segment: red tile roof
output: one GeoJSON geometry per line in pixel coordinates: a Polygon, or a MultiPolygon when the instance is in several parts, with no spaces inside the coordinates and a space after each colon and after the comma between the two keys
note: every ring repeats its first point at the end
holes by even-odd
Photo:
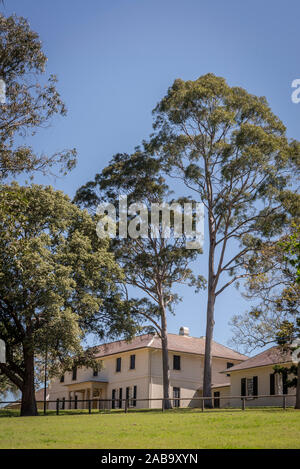
{"type": "Polygon", "coordinates": [[[291,360],[291,351],[283,351],[279,346],[275,346],[271,348],[258,354],[253,357],[249,358],[241,363],[234,366],[229,369],[231,370],[224,370],[223,373],[230,373],[234,371],[244,370],[245,369],[258,367],[278,364],[285,363],[289,363],[291,360]]]}
{"type": "MultiPolygon", "coordinates": [[[[99,358],[110,355],[116,354],[141,348],[146,348],[161,349],[161,340],[158,335],[145,334],[136,337],[131,341],[129,342],[122,340],[101,345],[96,348],[96,357],[99,358]]],[[[203,337],[198,338],[189,336],[183,336],[175,334],[168,334],[168,347],[170,351],[195,354],[200,355],[204,355],[205,351],[205,338],[203,337]]],[[[246,360],[248,357],[237,352],[214,341],[213,340],[212,349],[212,355],[215,357],[224,358],[234,360],[246,360]]]]}

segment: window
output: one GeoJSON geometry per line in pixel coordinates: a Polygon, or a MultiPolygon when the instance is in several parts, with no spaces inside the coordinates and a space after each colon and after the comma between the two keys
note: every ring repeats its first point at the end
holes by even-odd
{"type": "Polygon", "coordinates": [[[282,376],[282,390],[283,394],[288,394],[287,376],[287,375],[286,371],[282,376]]]}
{"type": "Polygon", "coordinates": [[[123,390],[121,387],[119,390],[119,407],[121,410],[122,406],[122,400],[123,390]]]}
{"type": "Polygon", "coordinates": [[[178,387],[173,387],[173,400],[174,398],[173,406],[176,407],[180,407],[180,388],[178,387]]]}
{"type": "Polygon", "coordinates": [[[214,408],[220,408],[220,392],[216,391],[215,393],[214,391],[214,408]]]}
{"type": "Polygon", "coordinates": [[[132,406],[135,407],[136,407],[137,392],[137,388],[136,384],[133,388],[133,393],[132,406]]]}
{"type": "Polygon", "coordinates": [[[271,374],[270,375],[270,395],[275,395],[275,374],[273,373],[271,374]]]}
{"type": "Polygon", "coordinates": [[[256,376],[251,377],[253,378],[242,378],[241,381],[241,396],[257,396],[258,394],[258,377],[256,376]]]}
{"type": "Polygon", "coordinates": [[[60,383],[64,383],[64,375],[65,374],[61,375],[60,379],[60,383]]]}
{"type": "Polygon", "coordinates": [[[130,396],[130,387],[126,387],[126,399],[129,400],[130,396]]]}
{"type": "Polygon", "coordinates": [[[98,370],[96,367],[93,371],[93,376],[96,377],[98,376],[98,370]]]}
{"type": "Polygon", "coordinates": [[[282,374],[280,373],[272,373],[274,374],[270,374],[270,395],[283,394],[288,394],[288,390],[287,381],[288,378],[287,373],[282,374]]]}
{"type": "MultiPolygon", "coordinates": [[[[230,362],[227,362],[227,367],[226,365],[227,369],[230,368],[234,366],[234,364],[230,362]]],[[[229,377],[231,375],[229,373],[225,375],[229,377]]]]}
{"type": "Polygon", "coordinates": [[[112,409],[115,409],[116,391],[116,389],[112,389],[112,409]]]}
{"type": "Polygon", "coordinates": [[[116,372],[121,372],[121,359],[120,357],[116,359],[116,372]]]}
{"type": "Polygon", "coordinates": [[[133,355],[130,355],[130,369],[135,369],[135,357],[137,356],[133,355]]]}
{"type": "Polygon", "coordinates": [[[72,380],[76,380],[77,378],[77,367],[73,367],[72,372],[72,380]]]}
{"type": "Polygon", "coordinates": [[[63,411],[65,408],[65,397],[63,397],[61,403],[60,402],[60,407],[63,411]]]}
{"type": "Polygon", "coordinates": [[[173,355],[173,369],[176,370],[180,370],[181,368],[181,361],[180,359],[181,357],[177,355],[173,355]]]}

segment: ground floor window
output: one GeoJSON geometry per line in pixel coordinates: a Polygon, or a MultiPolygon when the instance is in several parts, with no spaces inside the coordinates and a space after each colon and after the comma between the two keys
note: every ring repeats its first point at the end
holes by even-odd
{"type": "Polygon", "coordinates": [[[174,398],[173,405],[175,407],[180,407],[180,388],[178,387],[173,387],[173,400],[174,398]]]}
{"type": "Polygon", "coordinates": [[[112,389],[112,409],[115,409],[116,393],[116,389],[112,389]]]}
{"type": "Polygon", "coordinates": [[[214,392],[214,408],[220,408],[220,393],[221,392],[218,391],[214,392]]]}
{"type": "Polygon", "coordinates": [[[288,394],[287,378],[287,374],[272,373],[271,375],[270,373],[270,395],[284,394],[288,394]]]}
{"type": "Polygon", "coordinates": [[[135,386],[137,385],[133,386],[133,393],[132,406],[135,407],[136,407],[137,403],[136,398],[137,400],[137,386],[135,386]]]}
{"type": "Polygon", "coordinates": [[[119,408],[122,408],[122,402],[123,394],[123,390],[121,387],[119,390],[119,408]]]}
{"type": "Polygon", "coordinates": [[[242,378],[241,381],[241,396],[244,396],[253,397],[258,395],[258,376],[254,376],[250,378],[242,378]]]}

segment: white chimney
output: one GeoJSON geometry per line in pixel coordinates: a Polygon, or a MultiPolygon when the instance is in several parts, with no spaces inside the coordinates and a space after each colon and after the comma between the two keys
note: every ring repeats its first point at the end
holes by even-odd
{"type": "Polygon", "coordinates": [[[185,336],[189,336],[189,328],[187,327],[181,326],[179,331],[179,335],[185,336]]]}

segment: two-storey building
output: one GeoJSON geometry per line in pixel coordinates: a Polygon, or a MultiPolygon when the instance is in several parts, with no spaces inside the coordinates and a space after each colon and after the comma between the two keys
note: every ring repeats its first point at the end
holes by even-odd
{"type": "MultiPolygon", "coordinates": [[[[123,399],[129,399],[129,404],[134,407],[145,408],[155,408],[160,407],[163,394],[161,339],[157,335],[145,334],[134,338],[131,342],[122,340],[100,345],[96,351],[96,359],[101,362],[100,371],[83,368],[74,369],[70,372],[65,373],[61,378],[52,380],[49,389],[49,400],[55,400],[59,398],[63,407],[65,401],[72,400],[76,408],[86,407],[87,403],[81,403],[80,400],[91,400],[94,407],[98,406],[100,400],[110,400],[110,402],[101,402],[102,407],[120,407],[125,405],[123,399]]],[[[178,398],[186,400],[180,402],[180,406],[199,406],[200,402],[190,400],[202,395],[205,345],[205,337],[196,338],[189,335],[188,328],[182,326],[178,334],[168,334],[170,378],[170,396],[175,406],[179,404],[178,398]]],[[[213,341],[212,352],[212,378],[215,397],[228,394],[229,378],[220,372],[242,362],[248,357],[213,341]]],[[[50,408],[56,404],[50,404],[50,408]]]]}

